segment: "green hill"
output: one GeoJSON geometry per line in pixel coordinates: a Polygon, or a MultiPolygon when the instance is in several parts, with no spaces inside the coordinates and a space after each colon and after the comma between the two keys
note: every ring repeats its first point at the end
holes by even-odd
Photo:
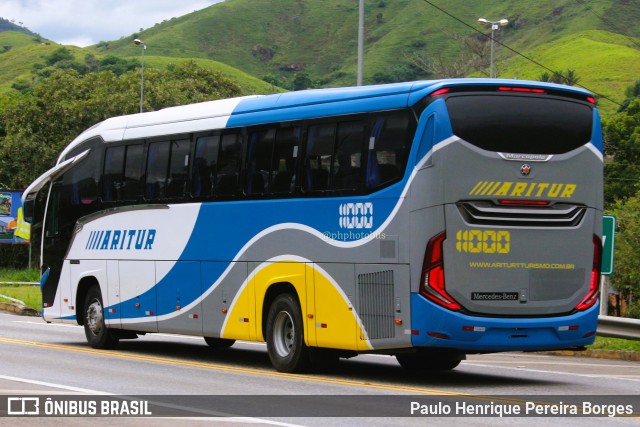
{"type": "MultiPolygon", "coordinates": [[[[15,32],[0,32],[0,51],[2,46],[12,46],[0,54],[0,92],[11,93],[14,85],[28,84],[34,77],[32,72],[34,64],[43,64],[48,56],[63,46],[50,42],[44,42],[27,34],[15,32]]],[[[242,90],[243,94],[266,93],[271,93],[281,90],[266,82],[228,65],[208,59],[200,58],[195,60],[200,65],[212,70],[217,71],[230,78],[238,84],[242,90]]],[[[172,64],[189,59],[188,58],[172,57],[160,57],[146,54],[145,59],[146,66],[165,68],[172,64]]],[[[65,46],[72,54],[76,61],[83,62],[88,54],[92,54],[91,49],[85,49],[73,46],[65,46]]],[[[128,52],[130,58],[139,61],[140,48],[135,48],[128,52]]],[[[105,55],[100,53],[98,57],[105,55]]]]}
{"type": "MultiPolygon", "coordinates": [[[[496,39],[509,48],[496,44],[496,63],[499,76],[536,79],[547,70],[523,57],[519,53],[555,71],[574,70],[580,78],[579,83],[620,103],[624,97],[624,89],[637,79],[640,59],[640,2],[625,0],[540,0],[533,2],[514,0],[488,1],[446,0],[365,0],[365,37],[364,84],[441,77],[437,70],[426,71],[414,65],[416,57],[452,65],[469,49],[461,40],[472,41],[478,49],[484,46],[484,61],[488,63],[488,29],[477,25],[477,18],[509,19],[509,25],[496,33],[496,39]]],[[[270,84],[264,86],[260,79],[291,88],[296,77],[305,76],[316,86],[334,86],[355,85],[356,77],[358,3],[353,0],[226,0],[202,10],[169,20],[119,40],[102,42],[74,53],[81,57],[89,53],[97,56],[110,55],[135,59],[140,55],[140,48],[132,44],[133,38],[142,38],[147,45],[146,59],[151,66],[164,66],[181,58],[196,58],[213,61],[210,66],[243,80],[242,87],[249,91],[262,92],[275,90],[270,84]]],[[[10,87],[13,78],[28,75],[31,65],[48,52],[47,47],[25,46],[0,54],[0,87],[10,87]]],[[[618,105],[605,99],[599,104],[605,112],[614,112],[618,105]]],[[[486,65],[481,72],[469,70],[467,74],[479,76],[486,72],[486,65]]],[[[0,32],[0,47],[4,44],[0,32]]]]}
{"type": "MultiPolygon", "coordinates": [[[[510,47],[554,70],[574,69],[588,88],[621,102],[624,88],[637,79],[637,68],[632,67],[640,61],[640,3],[623,0],[541,0],[534,2],[503,0],[499,2],[457,0],[366,0],[364,78],[367,83],[437,77],[412,65],[411,57],[418,56],[452,62],[464,48],[459,39],[465,37],[485,41],[482,35],[490,31],[476,24],[478,17],[493,19],[509,18],[510,24],[495,37],[510,47]]],[[[305,72],[321,86],[354,85],[356,76],[358,4],[353,0],[227,0],[203,10],[164,22],[130,37],[92,47],[97,52],[131,56],[133,37],[142,38],[148,46],[148,53],[160,56],[209,58],[225,63],[258,77],[290,85],[296,73],[305,72]]],[[[497,45],[496,60],[505,77],[536,78],[546,70],[497,45]]],[[[615,103],[602,104],[603,108],[615,110],[615,103]]]]}

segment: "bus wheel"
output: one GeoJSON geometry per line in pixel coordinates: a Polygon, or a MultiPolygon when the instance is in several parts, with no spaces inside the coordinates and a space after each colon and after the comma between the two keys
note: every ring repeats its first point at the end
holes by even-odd
{"type": "Polygon", "coordinates": [[[425,352],[419,352],[417,353],[402,353],[396,355],[396,359],[403,368],[413,371],[445,371],[455,369],[461,362],[462,358],[458,355],[431,355],[425,352]]]}
{"type": "Polygon", "coordinates": [[[309,351],[304,342],[303,326],[301,310],[299,304],[291,294],[281,294],[274,300],[268,312],[266,328],[266,337],[268,353],[272,364],[278,371],[288,373],[301,371],[307,368],[309,364],[309,351]]]}
{"type": "Polygon", "coordinates": [[[215,349],[225,349],[230,347],[233,346],[236,341],[237,340],[230,339],[216,338],[208,337],[204,337],[205,342],[212,348],[215,349]]]}
{"type": "Polygon", "coordinates": [[[104,321],[102,297],[98,286],[92,286],[86,295],[84,307],[84,328],[86,337],[88,342],[92,348],[101,349],[114,349],[119,340],[111,332],[106,326],[104,321]]]}

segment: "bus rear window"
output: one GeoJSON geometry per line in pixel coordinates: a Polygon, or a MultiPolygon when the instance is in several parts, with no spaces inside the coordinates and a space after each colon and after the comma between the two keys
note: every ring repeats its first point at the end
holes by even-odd
{"type": "Polygon", "coordinates": [[[497,152],[539,154],[559,154],[568,152],[589,142],[591,138],[592,124],[592,107],[570,100],[530,96],[487,94],[451,96],[446,101],[454,134],[466,141],[482,149],[497,152]]]}

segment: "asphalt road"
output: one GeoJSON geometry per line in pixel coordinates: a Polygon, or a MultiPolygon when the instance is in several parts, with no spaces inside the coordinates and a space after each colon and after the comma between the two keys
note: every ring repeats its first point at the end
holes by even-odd
{"type": "MultiPolygon", "coordinates": [[[[156,334],[122,342],[116,351],[101,351],[88,348],[82,327],[45,323],[41,319],[0,313],[0,400],[15,396],[70,397],[80,399],[121,399],[122,395],[135,396],[129,399],[150,401],[156,418],[84,418],[38,417],[38,425],[47,426],[122,425],[142,426],[213,425],[349,426],[354,425],[382,426],[441,425],[549,425],[551,419],[544,417],[420,417],[420,410],[447,412],[459,415],[468,411],[506,412],[531,405],[530,412],[567,410],[570,416],[559,420],[566,425],[637,425],[640,418],[640,365],[636,362],[517,353],[472,355],[452,372],[418,375],[403,370],[391,356],[363,355],[344,361],[329,371],[314,374],[294,375],[277,373],[270,365],[264,344],[240,342],[228,350],[212,351],[201,338],[156,334]],[[613,410],[610,404],[623,404],[621,412],[628,412],[627,404],[632,406],[632,416],[590,418],[570,415],[573,404],[582,412],[585,400],[590,405],[607,405],[601,411],[613,410]],[[166,412],[174,417],[156,417],[166,412]],[[410,405],[416,405],[413,417],[410,405]]],[[[0,417],[0,425],[34,425],[34,417],[0,417]]]]}

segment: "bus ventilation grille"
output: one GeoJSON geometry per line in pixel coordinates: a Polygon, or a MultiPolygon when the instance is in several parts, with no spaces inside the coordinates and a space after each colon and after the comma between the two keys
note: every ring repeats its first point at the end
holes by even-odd
{"type": "Polygon", "coordinates": [[[374,339],[393,338],[395,329],[394,318],[394,293],[393,270],[387,270],[373,273],[359,274],[357,277],[359,314],[369,339],[374,339]]]}
{"type": "Polygon", "coordinates": [[[473,225],[486,225],[505,226],[574,228],[579,226],[587,210],[586,206],[563,204],[558,204],[542,207],[530,207],[498,206],[490,202],[479,201],[481,202],[464,202],[456,204],[466,223],[473,225]]]}

